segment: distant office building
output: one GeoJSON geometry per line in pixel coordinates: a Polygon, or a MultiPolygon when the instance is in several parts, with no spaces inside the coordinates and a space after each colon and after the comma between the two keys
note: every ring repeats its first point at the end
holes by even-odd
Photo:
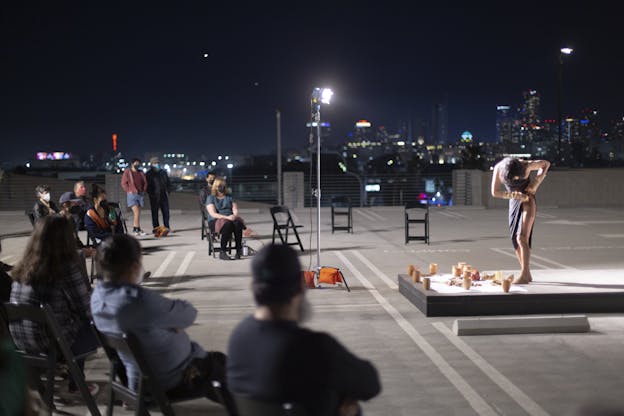
{"type": "Polygon", "coordinates": [[[601,134],[599,122],[599,112],[594,109],[582,109],[579,121],[579,139],[588,144],[591,140],[599,138],[601,134]]]}
{"type": "Polygon", "coordinates": [[[511,107],[506,105],[497,105],[496,126],[496,138],[498,143],[512,143],[512,135],[513,119],[511,111],[511,107]]]}
{"type": "Polygon", "coordinates": [[[535,90],[523,91],[523,102],[518,112],[519,114],[519,123],[515,123],[515,126],[518,130],[511,134],[517,137],[520,144],[529,144],[533,141],[541,137],[541,128],[540,109],[541,99],[539,93],[535,90]]]}
{"type": "Polygon", "coordinates": [[[433,105],[432,123],[431,127],[432,139],[432,144],[443,144],[447,143],[448,135],[448,107],[446,103],[437,103],[433,105]]]}

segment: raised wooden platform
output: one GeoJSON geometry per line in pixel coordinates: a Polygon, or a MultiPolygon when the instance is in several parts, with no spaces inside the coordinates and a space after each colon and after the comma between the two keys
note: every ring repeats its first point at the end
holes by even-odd
{"type": "Polygon", "coordinates": [[[505,293],[501,290],[483,287],[466,290],[456,287],[448,287],[443,283],[447,276],[436,276],[430,290],[424,291],[421,283],[413,283],[409,276],[401,273],[398,277],[399,291],[426,316],[465,316],[498,315],[548,314],[579,313],[624,313],[624,270],[534,270],[533,274],[534,282],[528,285],[512,286],[512,291],[505,293]]]}

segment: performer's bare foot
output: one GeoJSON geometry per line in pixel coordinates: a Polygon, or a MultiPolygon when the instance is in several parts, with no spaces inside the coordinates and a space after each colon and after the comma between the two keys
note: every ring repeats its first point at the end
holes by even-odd
{"type": "Polygon", "coordinates": [[[532,280],[532,279],[529,274],[529,276],[520,276],[512,281],[513,284],[529,284],[532,280]]]}

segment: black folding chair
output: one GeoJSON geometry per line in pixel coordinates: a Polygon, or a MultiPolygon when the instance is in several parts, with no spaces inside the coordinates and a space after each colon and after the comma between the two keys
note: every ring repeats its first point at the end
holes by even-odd
{"type": "Polygon", "coordinates": [[[405,244],[408,244],[409,241],[416,240],[424,241],[427,244],[429,244],[429,204],[427,203],[423,204],[419,202],[410,202],[405,207],[404,213],[405,219],[405,244]],[[410,224],[424,224],[424,235],[414,235],[410,234],[410,224]],[[417,210],[421,214],[424,209],[423,215],[419,215],[418,218],[415,218],[417,210]]]}
{"type": "Polygon", "coordinates": [[[287,402],[271,402],[254,399],[248,396],[232,393],[239,416],[306,416],[307,412],[302,406],[295,403],[287,402]]]}
{"type": "MultiPolygon", "coordinates": [[[[159,383],[154,374],[152,367],[148,364],[139,341],[133,333],[117,334],[109,334],[98,331],[92,323],[98,337],[111,363],[109,374],[110,394],[108,401],[107,416],[113,416],[115,398],[118,397],[135,407],[135,415],[142,416],[149,414],[147,408],[157,406],[165,416],[176,415],[171,404],[203,397],[202,395],[192,395],[181,397],[170,397],[159,383]],[[129,388],[124,365],[120,358],[119,353],[131,358],[138,366],[140,375],[136,391],[129,388]]],[[[221,400],[223,396],[220,383],[214,380],[212,384],[216,395],[221,400]]],[[[225,409],[232,413],[234,409],[225,409]]]]}
{"type": "Polygon", "coordinates": [[[126,235],[128,232],[126,221],[123,215],[121,207],[119,203],[115,202],[109,202],[108,205],[112,208],[113,208],[117,217],[118,221],[120,221],[122,225],[123,231],[126,235]]]}
{"type": "MultiPolygon", "coordinates": [[[[215,221],[206,221],[206,225],[208,248],[208,254],[213,256],[213,258],[216,258],[216,253],[221,251],[220,241],[221,239],[221,235],[215,231],[215,221]]],[[[234,239],[233,235],[228,244],[227,249],[228,254],[231,254],[232,250],[232,243],[234,239]]]]}
{"type": "Polygon", "coordinates": [[[331,203],[331,218],[332,234],[336,230],[345,230],[349,233],[353,233],[352,226],[353,222],[352,217],[352,213],[351,198],[344,196],[338,196],[332,198],[331,203]],[[336,225],[336,217],[340,217],[344,216],[347,220],[347,224],[336,225]]]}
{"type": "MultiPolygon", "coordinates": [[[[7,326],[12,322],[25,320],[34,322],[42,326],[50,341],[50,346],[48,352],[34,352],[17,349],[18,353],[21,357],[32,375],[29,381],[32,388],[39,391],[47,407],[51,410],[55,409],[53,401],[55,371],[61,357],[68,367],[69,372],[89,410],[92,415],[100,416],[100,413],[95,401],[88,388],[83,374],[76,361],[94,353],[93,351],[78,355],[73,354],[50,307],[45,304],[38,306],[26,304],[3,303],[4,313],[0,315],[7,326]],[[42,370],[45,372],[46,379],[45,386],[40,378],[42,370]]],[[[13,343],[17,345],[15,339],[11,336],[13,343]]]]}
{"type": "Polygon", "coordinates": [[[303,252],[304,250],[297,229],[303,227],[302,225],[296,225],[292,217],[289,209],[285,206],[275,206],[270,209],[270,211],[273,221],[272,243],[274,244],[276,235],[277,233],[283,245],[298,245],[303,252]],[[290,230],[292,230],[295,236],[297,241],[289,243],[288,240],[290,230]]]}
{"type": "Polygon", "coordinates": [[[205,210],[201,210],[201,239],[203,240],[209,236],[208,216],[205,210]]]}
{"type": "Polygon", "coordinates": [[[27,210],[26,209],[25,214],[29,220],[29,221],[34,228],[35,224],[35,215],[33,210],[27,210]]]}

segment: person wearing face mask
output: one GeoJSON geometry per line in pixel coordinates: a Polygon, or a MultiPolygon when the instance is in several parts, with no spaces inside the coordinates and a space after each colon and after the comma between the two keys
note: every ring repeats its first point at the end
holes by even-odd
{"type": "Polygon", "coordinates": [[[305,286],[297,253],[288,245],[267,245],[257,252],[252,262],[252,279],[251,288],[256,305],[254,313],[241,321],[230,336],[228,349],[227,378],[229,388],[235,398],[239,395],[272,402],[294,402],[304,407],[308,415],[360,415],[359,400],[368,400],[379,394],[381,387],[378,373],[372,363],[355,356],[329,334],[313,331],[299,326],[309,313],[305,286]]]}
{"type": "Polygon", "coordinates": [[[206,200],[206,206],[209,216],[209,226],[214,232],[222,234],[220,242],[221,247],[219,258],[223,260],[232,260],[226,251],[230,240],[234,236],[236,247],[236,259],[240,259],[242,255],[242,237],[245,224],[243,220],[238,214],[238,208],[237,204],[229,194],[225,180],[222,178],[216,178],[213,183],[211,193],[206,200]]]}
{"type": "Polygon", "coordinates": [[[56,204],[51,200],[50,189],[49,185],[38,185],[35,189],[37,199],[33,208],[34,218],[35,216],[35,222],[46,216],[59,213],[59,210],[56,204]]]}
{"type": "Polygon", "coordinates": [[[117,217],[114,209],[108,205],[107,197],[105,189],[99,185],[93,183],[91,194],[93,205],[88,208],[84,218],[85,226],[89,235],[98,243],[102,240],[114,234],[123,234],[123,225],[117,217]]]}
{"type": "Polygon", "coordinates": [[[138,237],[140,236],[144,236],[147,234],[140,228],[140,219],[141,209],[144,205],[144,194],[147,189],[147,180],[145,175],[140,169],[141,160],[137,158],[133,158],[129,168],[125,169],[121,181],[121,186],[127,194],[127,204],[131,209],[133,213],[133,234],[138,237]]]}
{"type": "MultiPolygon", "coordinates": [[[[226,385],[225,372],[226,356],[222,352],[205,350],[190,338],[186,331],[194,322],[197,316],[197,310],[188,301],[166,297],[154,291],[139,285],[143,273],[141,247],[136,239],[129,235],[115,235],[103,241],[98,249],[97,260],[104,280],[94,288],[90,303],[94,322],[99,331],[109,334],[133,333],[139,340],[145,353],[145,359],[154,370],[157,382],[162,385],[168,396],[179,396],[202,395],[214,401],[219,401],[212,386],[211,380],[218,380],[223,386],[224,397],[227,403],[231,401],[226,385]]],[[[120,357],[125,367],[128,378],[128,387],[135,391],[140,374],[139,368],[132,358],[120,352],[120,357]]]]}
{"type": "Polygon", "coordinates": [[[206,201],[211,192],[212,187],[215,180],[217,176],[214,171],[209,171],[206,176],[206,185],[201,188],[199,192],[199,206],[201,211],[207,215],[206,205],[206,201]]]}
{"type": "Polygon", "coordinates": [[[152,157],[150,160],[150,170],[146,173],[147,186],[146,190],[149,195],[152,219],[153,231],[155,235],[165,234],[171,231],[169,220],[169,201],[168,196],[171,185],[166,170],[161,169],[160,162],[158,157],[152,157]],[[160,230],[159,215],[159,209],[162,211],[163,223],[166,230],[163,234],[160,230]]]}

